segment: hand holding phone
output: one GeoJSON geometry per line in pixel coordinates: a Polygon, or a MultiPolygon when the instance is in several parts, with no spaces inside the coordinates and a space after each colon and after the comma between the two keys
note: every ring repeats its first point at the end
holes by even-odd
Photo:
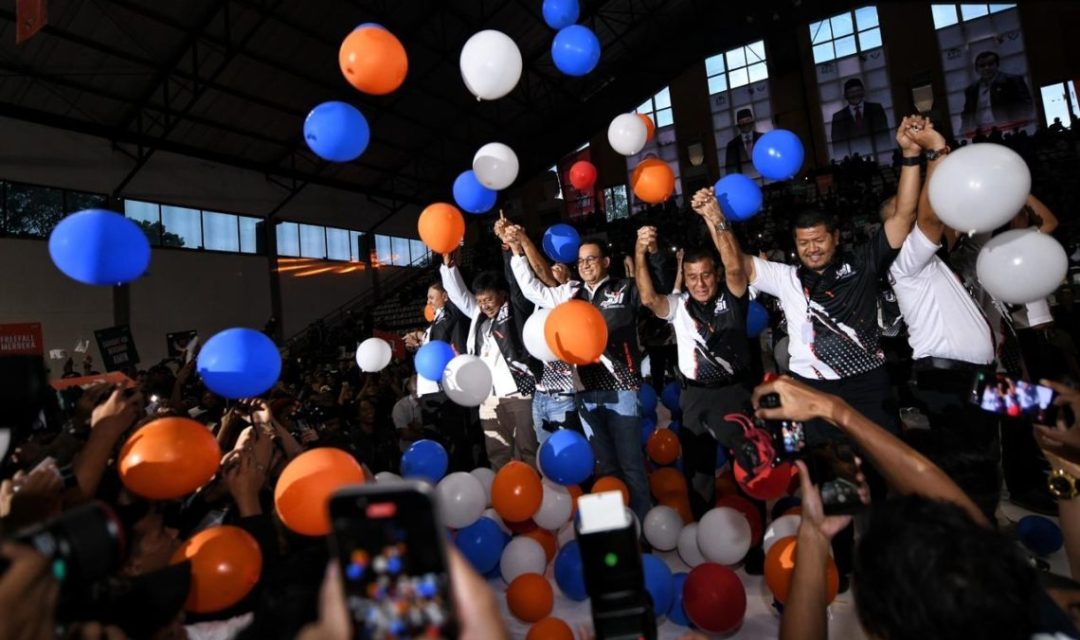
{"type": "Polygon", "coordinates": [[[1040,424],[1051,425],[1056,423],[1058,413],[1056,404],[1057,392],[1051,387],[999,374],[995,376],[979,373],[976,377],[970,400],[986,411],[1013,418],[1024,419],[1040,424]]]}

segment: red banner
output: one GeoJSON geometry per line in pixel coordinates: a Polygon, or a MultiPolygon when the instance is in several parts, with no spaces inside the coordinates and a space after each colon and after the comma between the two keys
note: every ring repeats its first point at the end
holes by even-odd
{"type": "Polygon", "coordinates": [[[20,44],[35,35],[40,29],[46,25],[48,13],[46,0],[16,0],[16,44],[20,44]]]}
{"type": "Polygon", "coordinates": [[[578,161],[590,161],[591,155],[589,147],[566,156],[557,164],[558,176],[569,220],[580,220],[586,218],[599,211],[603,211],[603,202],[598,203],[597,199],[601,192],[597,185],[587,191],[579,191],[570,183],[569,174],[571,166],[578,161]]]}
{"type": "Polygon", "coordinates": [[[40,323],[22,323],[18,324],[0,324],[0,357],[7,356],[30,355],[42,356],[44,352],[43,347],[42,327],[40,323]]]}
{"type": "Polygon", "coordinates": [[[65,378],[50,381],[49,385],[56,390],[60,391],[77,386],[86,389],[101,384],[105,384],[120,385],[127,389],[135,387],[135,382],[121,372],[109,372],[97,375],[65,378]]]}
{"type": "Polygon", "coordinates": [[[404,339],[399,335],[375,329],[372,336],[385,340],[392,348],[394,359],[403,360],[406,354],[406,347],[404,339]]]}

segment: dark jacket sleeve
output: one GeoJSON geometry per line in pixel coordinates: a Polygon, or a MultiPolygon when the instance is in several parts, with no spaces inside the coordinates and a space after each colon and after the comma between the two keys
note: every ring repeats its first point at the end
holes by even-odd
{"type": "Polygon", "coordinates": [[[515,276],[511,267],[511,261],[513,254],[509,251],[503,250],[504,276],[508,284],[510,292],[510,301],[515,313],[521,314],[522,323],[535,311],[535,305],[526,298],[515,276]]]}
{"type": "Polygon", "coordinates": [[[666,295],[671,293],[674,287],[676,263],[671,253],[662,249],[653,254],[649,254],[648,259],[649,272],[652,278],[656,292],[661,295],[666,295]]]}

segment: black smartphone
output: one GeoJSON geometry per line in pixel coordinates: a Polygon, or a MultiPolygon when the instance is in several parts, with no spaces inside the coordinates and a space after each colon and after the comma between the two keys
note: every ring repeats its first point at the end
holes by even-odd
{"type": "Polygon", "coordinates": [[[345,489],[334,494],[330,502],[332,528],[331,547],[341,569],[347,604],[354,626],[354,637],[362,640],[437,639],[457,638],[458,628],[451,596],[445,540],[445,529],[438,514],[431,488],[419,483],[396,483],[392,485],[362,485],[345,489]]]}
{"type": "Polygon", "coordinates": [[[1048,387],[1020,379],[1015,379],[1001,374],[993,375],[978,373],[976,377],[970,400],[977,404],[984,410],[1013,418],[1024,419],[1040,424],[1054,425],[1057,419],[1056,392],[1048,387]]]}
{"type": "Polygon", "coordinates": [[[831,442],[810,448],[806,455],[806,460],[812,481],[818,486],[825,515],[852,515],[867,507],[859,494],[860,484],[858,477],[859,470],[854,451],[848,444],[831,442]]]}

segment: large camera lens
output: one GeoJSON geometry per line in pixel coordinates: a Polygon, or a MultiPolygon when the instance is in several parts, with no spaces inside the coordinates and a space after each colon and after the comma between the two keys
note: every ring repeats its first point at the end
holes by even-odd
{"type": "Polygon", "coordinates": [[[117,571],[123,561],[125,548],[123,528],[115,513],[105,503],[93,502],[70,510],[53,519],[23,530],[14,535],[14,540],[32,547],[52,561],[54,574],[67,585],[73,585],[77,588],[85,587],[117,571]]]}

